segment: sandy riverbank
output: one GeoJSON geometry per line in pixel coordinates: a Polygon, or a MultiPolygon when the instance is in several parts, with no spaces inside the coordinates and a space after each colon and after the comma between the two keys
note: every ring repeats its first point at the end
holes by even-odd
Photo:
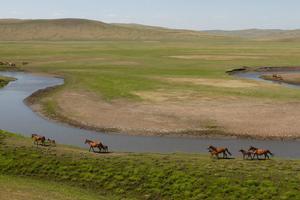
{"type": "Polygon", "coordinates": [[[173,98],[172,96],[166,97],[166,93],[146,94],[152,101],[136,102],[121,100],[110,102],[106,102],[97,96],[86,92],[70,91],[60,91],[48,97],[48,91],[53,89],[47,91],[37,93],[28,99],[27,101],[31,108],[42,115],[58,121],[61,121],[81,128],[109,132],[115,132],[134,135],[152,135],[167,136],[174,135],[179,136],[202,137],[228,136],[229,137],[245,137],[265,139],[294,139],[300,137],[300,127],[297,125],[300,118],[300,102],[275,102],[263,100],[247,99],[215,99],[196,97],[191,94],[188,101],[172,102],[167,98],[173,98]],[[49,102],[55,101],[55,113],[48,113],[44,106],[49,102]]]}

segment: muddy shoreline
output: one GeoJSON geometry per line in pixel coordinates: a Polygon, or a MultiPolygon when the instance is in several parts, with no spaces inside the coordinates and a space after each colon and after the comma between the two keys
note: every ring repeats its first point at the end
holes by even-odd
{"type": "Polygon", "coordinates": [[[249,67],[245,66],[243,67],[237,68],[230,70],[226,71],[227,74],[232,75],[236,74],[237,73],[257,72],[289,72],[300,71],[300,66],[296,66],[278,67],[267,67],[269,66],[263,67],[249,67]]]}
{"type": "Polygon", "coordinates": [[[293,85],[300,86],[300,79],[299,81],[297,80],[298,81],[294,80],[289,80],[288,77],[284,76],[286,75],[281,75],[280,73],[281,79],[275,78],[273,76],[269,75],[262,75],[261,77],[262,79],[271,81],[279,83],[284,83],[293,85]]]}

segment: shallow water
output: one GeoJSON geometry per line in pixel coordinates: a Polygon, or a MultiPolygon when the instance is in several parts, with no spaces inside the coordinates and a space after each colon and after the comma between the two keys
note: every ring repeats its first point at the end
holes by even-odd
{"type": "Polygon", "coordinates": [[[145,152],[168,153],[176,152],[197,153],[207,153],[207,147],[211,145],[228,147],[235,156],[239,155],[238,150],[241,148],[247,148],[251,145],[270,149],[276,156],[288,158],[300,158],[300,141],[282,141],[243,139],[229,139],[193,138],[177,137],[133,136],[113,134],[107,134],[99,132],[83,130],[47,120],[39,116],[23,103],[23,100],[37,90],[57,85],[63,84],[63,79],[39,76],[21,72],[0,72],[0,75],[4,76],[15,77],[17,80],[8,84],[7,86],[0,90],[0,128],[9,131],[22,134],[22,135],[29,136],[33,133],[41,134],[54,139],[59,143],[81,147],[85,147],[84,142],[85,138],[101,140],[109,146],[111,150],[123,152],[145,152]]]}

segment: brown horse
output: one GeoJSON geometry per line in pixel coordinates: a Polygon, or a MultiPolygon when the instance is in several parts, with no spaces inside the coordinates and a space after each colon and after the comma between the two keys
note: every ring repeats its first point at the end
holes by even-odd
{"type": "Polygon", "coordinates": [[[36,143],[37,147],[39,145],[44,145],[45,143],[46,138],[43,136],[38,135],[36,134],[32,134],[31,137],[33,140],[35,145],[36,143]]]}
{"type": "Polygon", "coordinates": [[[277,80],[282,81],[283,79],[281,75],[277,74],[273,74],[272,77],[277,80]]]}
{"type": "Polygon", "coordinates": [[[249,150],[247,150],[253,153],[253,159],[256,155],[257,159],[259,159],[259,156],[264,155],[265,159],[270,159],[269,154],[272,156],[273,156],[273,152],[272,154],[269,150],[261,149],[255,148],[257,147],[250,146],[249,150]]]}
{"type": "Polygon", "coordinates": [[[90,140],[86,139],[85,144],[88,144],[90,147],[89,152],[90,152],[92,148],[93,152],[95,152],[95,148],[98,148],[99,150],[100,153],[103,148],[106,153],[108,151],[108,147],[107,146],[102,144],[99,140],[99,142],[97,142],[90,140]]]}
{"type": "Polygon", "coordinates": [[[245,159],[249,159],[249,158],[253,159],[252,154],[254,153],[250,151],[247,151],[242,149],[238,152],[241,152],[243,156],[244,161],[245,159]]]}
{"type": "Polygon", "coordinates": [[[223,158],[227,158],[228,157],[227,152],[230,156],[232,155],[227,148],[217,148],[211,145],[211,146],[208,147],[209,152],[210,152],[212,157],[215,156],[218,158],[219,158],[219,154],[223,153],[221,154],[223,154],[223,158]]]}

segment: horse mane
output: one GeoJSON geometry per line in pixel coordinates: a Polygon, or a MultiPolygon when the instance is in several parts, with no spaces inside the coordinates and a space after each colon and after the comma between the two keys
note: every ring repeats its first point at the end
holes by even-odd
{"type": "Polygon", "coordinates": [[[258,148],[251,146],[250,146],[249,150],[252,150],[250,149],[254,150],[258,150],[258,148]]]}
{"type": "Polygon", "coordinates": [[[214,150],[218,149],[217,148],[211,145],[208,147],[214,150]]]}

